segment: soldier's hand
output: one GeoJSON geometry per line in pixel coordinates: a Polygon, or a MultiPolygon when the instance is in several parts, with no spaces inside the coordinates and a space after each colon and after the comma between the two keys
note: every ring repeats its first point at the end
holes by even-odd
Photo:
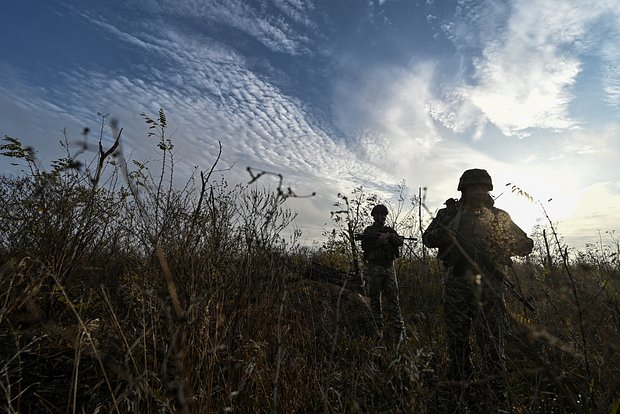
{"type": "Polygon", "coordinates": [[[382,244],[387,244],[389,241],[389,233],[380,233],[378,240],[379,243],[382,244]]]}

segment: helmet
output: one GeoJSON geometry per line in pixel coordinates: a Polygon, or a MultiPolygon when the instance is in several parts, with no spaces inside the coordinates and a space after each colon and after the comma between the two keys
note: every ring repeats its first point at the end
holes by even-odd
{"type": "Polygon", "coordinates": [[[489,191],[493,190],[493,186],[491,177],[486,170],[482,169],[469,169],[464,172],[460,178],[457,190],[462,192],[467,186],[475,184],[483,184],[487,186],[489,191]]]}
{"type": "Polygon", "coordinates": [[[374,206],[372,210],[371,211],[371,216],[373,216],[378,213],[381,213],[386,215],[388,214],[388,210],[386,206],[382,204],[377,204],[379,205],[374,206]]]}

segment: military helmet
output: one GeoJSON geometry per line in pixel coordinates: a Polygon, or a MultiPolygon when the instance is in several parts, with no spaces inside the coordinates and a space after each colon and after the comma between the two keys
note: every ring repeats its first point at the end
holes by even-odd
{"type": "Polygon", "coordinates": [[[482,169],[469,169],[464,172],[460,178],[457,190],[462,192],[467,186],[477,184],[483,184],[487,186],[489,191],[492,191],[493,189],[492,179],[486,170],[482,169]]]}
{"type": "Polygon", "coordinates": [[[381,213],[386,215],[388,214],[388,210],[386,206],[382,204],[377,204],[379,205],[374,206],[372,210],[371,211],[371,216],[373,216],[376,214],[381,213]]]}

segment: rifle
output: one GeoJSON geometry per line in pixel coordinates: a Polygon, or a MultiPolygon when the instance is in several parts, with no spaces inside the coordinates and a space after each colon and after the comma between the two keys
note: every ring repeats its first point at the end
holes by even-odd
{"type": "MultiPolygon", "coordinates": [[[[369,240],[374,241],[378,240],[379,235],[378,233],[366,234],[361,234],[359,233],[354,235],[354,240],[359,241],[369,240]]],[[[389,245],[392,250],[393,258],[397,258],[400,257],[400,247],[393,246],[389,245]]],[[[404,242],[404,241],[409,240],[416,241],[418,238],[411,237],[397,236],[400,240],[404,242]]],[[[368,260],[366,256],[367,252],[365,250],[364,255],[364,261],[368,260]]]]}
{"type": "MultiPolygon", "coordinates": [[[[363,238],[369,237],[373,237],[376,235],[367,235],[361,234],[357,233],[359,234],[355,234],[354,239],[357,241],[361,241],[365,239],[363,238]]],[[[414,237],[410,237],[398,236],[401,240],[405,241],[409,240],[410,241],[417,241],[418,239],[414,237]]]]}
{"type": "Polygon", "coordinates": [[[451,237],[453,237],[455,243],[465,258],[479,271],[483,271],[489,275],[492,276],[496,275],[501,278],[503,284],[510,292],[532,312],[536,314],[536,308],[528,298],[524,298],[516,289],[514,284],[510,281],[507,278],[503,271],[498,268],[494,260],[493,260],[477,248],[466,238],[460,233],[452,229],[449,229],[451,237]]]}

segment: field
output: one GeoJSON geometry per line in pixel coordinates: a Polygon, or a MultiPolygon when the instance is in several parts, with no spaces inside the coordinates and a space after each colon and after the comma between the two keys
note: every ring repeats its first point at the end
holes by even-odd
{"type": "MultiPolygon", "coordinates": [[[[335,230],[314,248],[300,246],[281,236],[296,215],[286,208],[286,199],[294,194],[281,189],[265,190],[253,185],[230,185],[213,169],[198,173],[183,186],[173,185],[173,143],[167,138],[165,116],[162,111],[156,119],[146,117],[162,155],[158,168],[124,160],[114,147],[96,149],[93,161],[80,165],[71,154],[55,162],[50,172],[39,169],[31,151],[14,138],[6,137],[1,151],[27,168],[20,177],[0,177],[0,196],[4,207],[0,217],[0,375],[2,410],[11,413],[44,412],[181,412],[365,412],[444,413],[452,385],[444,381],[446,364],[441,302],[441,268],[430,252],[413,242],[397,262],[402,310],[410,337],[400,345],[374,338],[367,304],[351,272],[351,247],[341,229],[350,224],[358,231],[363,214],[351,216],[352,206],[364,207],[360,191],[340,199],[341,211],[334,216],[335,230]]],[[[536,233],[534,254],[516,264],[509,275],[517,291],[532,300],[538,311],[531,312],[512,296],[507,296],[509,398],[514,413],[617,413],[620,406],[620,246],[613,235],[580,253],[563,245],[551,223],[536,233]]],[[[466,397],[483,406],[485,397],[473,382],[466,397]]]]}

